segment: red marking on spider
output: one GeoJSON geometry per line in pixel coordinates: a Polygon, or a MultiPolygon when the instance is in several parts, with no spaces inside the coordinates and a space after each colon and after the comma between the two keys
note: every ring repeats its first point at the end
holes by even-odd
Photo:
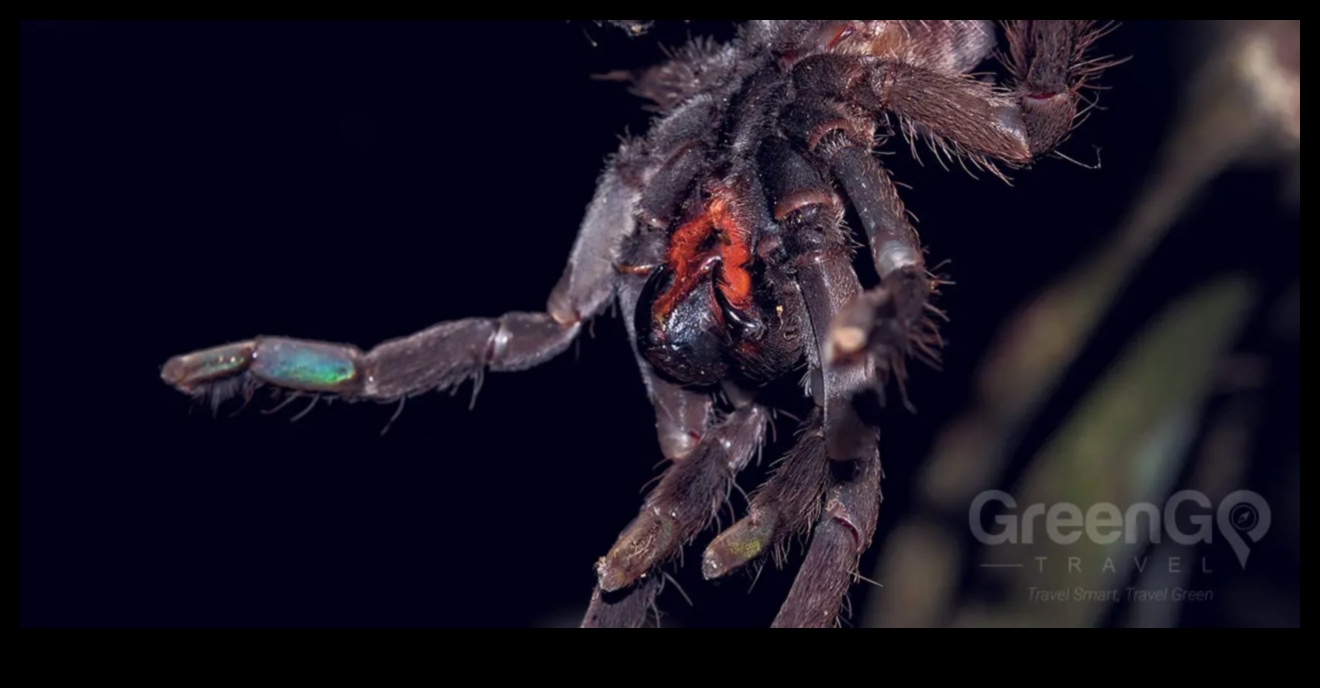
{"type": "Polygon", "coordinates": [[[722,279],[719,287],[730,305],[739,310],[747,310],[751,307],[752,284],[748,266],[752,258],[751,243],[752,233],[746,224],[736,214],[728,191],[716,195],[709,208],[715,227],[720,233],[721,244],[719,251],[723,268],[721,272],[722,279]]]}
{"type": "Polygon", "coordinates": [[[718,263],[721,268],[721,278],[717,286],[730,305],[740,310],[751,307],[752,281],[748,266],[752,257],[751,230],[737,215],[732,191],[721,185],[714,191],[702,212],[679,226],[671,236],[666,262],[674,277],[671,286],[655,300],[653,316],[657,322],[663,321],[718,263]]]}

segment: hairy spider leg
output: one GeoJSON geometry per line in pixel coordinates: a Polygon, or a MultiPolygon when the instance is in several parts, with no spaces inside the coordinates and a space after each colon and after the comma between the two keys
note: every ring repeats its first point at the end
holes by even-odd
{"type": "Polygon", "coordinates": [[[864,360],[821,366],[822,349],[828,345],[830,325],[838,311],[861,292],[846,249],[841,246],[801,257],[796,272],[815,335],[815,348],[809,352],[814,375],[820,376],[817,400],[818,410],[808,422],[798,442],[766,485],[754,495],[749,514],[716,538],[703,555],[703,573],[708,579],[725,575],[758,556],[780,549],[787,538],[814,524],[806,558],[775,621],[775,626],[823,627],[834,624],[843,598],[855,574],[859,557],[869,546],[878,516],[881,494],[876,417],[862,402],[874,388],[873,369],[864,360]]]}
{"type": "Polygon", "coordinates": [[[827,361],[873,355],[882,367],[881,383],[893,376],[903,385],[905,358],[912,354],[934,364],[941,341],[929,314],[941,315],[928,302],[937,282],[927,274],[918,236],[908,220],[895,185],[871,154],[873,128],[858,119],[855,109],[832,99],[839,93],[876,116],[897,115],[900,129],[910,140],[925,136],[937,151],[1000,174],[994,164],[1024,165],[1059,146],[1073,126],[1081,90],[1096,73],[1114,63],[1110,59],[1085,59],[1085,51],[1108,30],[1089,21],[1039,20],[1008,23],[1009,67],[1015,82],[1008,92],[961,74],[970,62],[941,65],[939,61],[906,59],[902,50],[892,50],[882,58],[875,53],[814,55],[794,65],[794,86],[805,101],[789,110],[787,130],[808,149],[824,157],[862,221],[882,284],[842,311],[833,329],[827,361]]]}
{"type": "Polygon", "coordinates": [[[757,453],[764,438],[768,410],[759,404],[751,403],[735,410],[721,422],[711,428],[689,455],[671,464],[656,487],[647,495],[639,514],[624,530],[608,553],[597,562],[598,588],[607,593],[619,590],[650,574],[655,567],[678,553],[680,549],[709,525],[720,507],[727,499],[735,477],[757,453]]]}
{"type": "Polygon", "coordinates": [[[171,358],[162,368],[162,379],[183,391],[200,395],[233,393],[234,386],[225,382],[244,375],[251,384],[263,383],[298,392],[333,394],[351,400],[390,401],[425,392],[449,389],[486,371],[518,371],[538,365],[565,351],[580,331],[583,321],[600,313],[613,295],[616,277],[612,258],[625,237],[633,232],[637,191],[621,181],[614,166],[605,171],[588,210],[564,272],[549,298],[546,313],[513,312],[496,318],[473,318],[440,323],[412,335],[382,343],[366,353],[352,345],[276,337],[262,337],[171,358]]]}
{"type": "Polygon", "coordinates": [[[932,365],[938,364],[938,349],[944,344],[931,314],[943,315],[929,303],[938,282],[928,274],[918,235],[910,223],[895,184],[864,146],[843,146],[831,158],[831,168],[857,212],[866,233],[881,284],[841,310],[831,328],[830,345],[826,352],[826,364],[857,358],[870,351],[881,371],[880,384],[895,377],[903,390],[907,357],[914,356],[932,365]]]}
{"type": "Polygon", "coordinates": [[[776,465],[769,479],[752,493],[747,515],[718,535],[703,553],[702,572],[706,580],[722,577],[767,554],[773,554],[776,564],[783,565],[789,538],[807,532],[820,515],[831,462],[827,458],[825,447],[824,416],[817,407],[810,418],[801,425],[796,443],[776,465]]]}
{"type": "Polygon", "coordinates": [[[724,575],[766,552],[781,550],[786,539],[814,526],[807,557],[775,624],[820,626],[833,624],[862,552],[868,547],[878,514],[880,497],[877,416],[875,392],[874,368],[867,359],[827,360],[832,322],[862,291],[852,264],[848,242],[841,230],[842,205],[828,183],[798,152],[781,139],[770,139],[762,155],[773,173],[766,177],[776,220],[781,222],[793,261],[793,269],[814,337],[807,352],[818,409],[805,426],[801,438],[763,488],[753,498],[749,514],[718,536],[703,554],[703,573],[708,579],[724,575]]]}
{"type": "Polygon", "coordinates": [[[639,628],[645,625],[648,618],[658,613],[655,600],[662,586],[663,575],[652,575],[644,578],[631,587],[611,593],[605,592],[598,585],[593,591],[588,607],[581,624],[581,628],[639,628]]]}
{"type": "Polygon", "coordinates": [[[873,443],[865,455],[848,464],[832,464],[836,473],[825,499],[825,506],[812,534],[812,539],[798,574],[772,625],[776,628],[822,628],[836,625],[845,596],[856,575],[860,558],[869,546],[875,530],[881,499],[880,483],[883,474],[880,463],[877,443],[873,443]]]}
{"type": "MultiPolygon", "coordinates": [[[[637,348],[637,337],[633,318],[625,317],[624,321],[639,369],[650,400],[655,410],[657,434],[663,455],[670,461],[679,461],[690,455],[707,432],[712,412],[712,399],[710,394],[685,388],[659,377],[637,348]]],[[[634,628],[643,626],[656,609],[655,598],[660,591],[662,575],[648,575],[626,588],[609,592],[596,585],[581,625],[585,628],[634,628]]],[[[639,274],[627,273],[620,278],[618,288],[618,302],[622,313],[627,314],[635,311],[646,277],[639,274]]],[[[663,235],[658,233],[640,236],[639,247],[629,251],[632,260],[648,261],[656,259],[664,250],[663,235]]]]}
{"type": "Polygon", "coordinates": [[[863,360],[822,367],[819,361],[829,338],[829,328],[839,309],[859,294],[861,290],[847,251],[840,247],[804,256],[799,262],[798,279],[815,334],[815,350],[811,354],[813,373],[823,380],[817,400],[819,409],[806,426],[801,439],[763,489],[753,499],[750,513],[716,538],[703,555],[703,573],[708,579],[725,575],[758,556],[781,547],[785,539],[815,522],[806,558],[775,621],[774,626],[823,627],[833,625],[862,553],[868,548],[878,519],[881,475],[875,410],[862,403],[874,389],[873,368],[863,360]]]}

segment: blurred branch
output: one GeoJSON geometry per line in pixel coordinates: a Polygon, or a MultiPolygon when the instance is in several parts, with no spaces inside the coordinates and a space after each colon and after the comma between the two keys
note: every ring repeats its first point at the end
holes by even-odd
{"type": "MultiPolygon", "coordinates": [[[[1103,317],[1154,248],[1212,179],[1239,162],[1277,164],[1295,170],[1296,188],[1300,192],[1300,21],[1216,21],[1200,24],[1208,46],[1185,93],[1179,115],[1162,148],[1154,174],[1118,231],[1095,254],[1028,302],[1006,325],[983,360],[970,411],[950,424],[938,440],[919,482],[917,516],[896,529],[875,576],[880,581],[925,581],[894,597],[882,595],[867,619],[873,625],[940,625],[950,619],[956,582],[946,578],[963,568],[960,551],[949,537],[932,536],[933,523],[946,519],[957,520],[976,494],[1000,483],[1016,442],[1069,369],[1103,317]],[[933,544],[914,549],[910,542],[922,532],[933,544]]],[[[1075,411],[1078,415],[1105,409],[1089,407],[1075,411]]]]}
{"type": "MultiPolygon", "coordinates": [[[[1061,495],[1085,511],[1092,505],[1109,502],[1123,508],[1135,502],[1161,502],[1174,483],[1194,435],[1202,401],[1215,387],[1223,360],[1255,300],[1254,287],[1244,279],[1216,281],[1178,303],[1133,342],[1111,372],[1093,389],[1038,456],[1014,495],[1020,505],[1058,502],[1061,495]]],[[[983,575],[1000,577],[999,587],[1009,593],[1003,607],[965,610],[955,624],[1077,626],[1094,625],[1107,610],[1104,605],[1079,603],[1045,604],[1028,600],[1027,588],[1058,589],[1123,589],[1143,543],[1098,544],[1085,537],[1070,545],[1056,544],[1039,533],[1034,543],[986,548],[986,564],[1027,564],[1022,568],[986,568],[983,575]],[[1081,561],[1076,571],[1067,562],[1071,556],[1081,561]],[[1038,568],[1038,557],[1048,558],[1038,568]]]]}
{"type": "Polygon", "coordinates": [[[1281,65],[1265,67],[1261,44],[1280,30],[1275,22],[1246,24],[1203,63],[1185,99],[1181,117],[1164,145],[1159,165],[1151,181],[1118,232],[1091,258],[1036,297],[1012,318],[984,360],[976,390],[977,405],[938,445],[926,471],[929,498],[938,505],[962,504],[999,475],[1010,443],[1071,365],[1105,312],[1140,265],[1209,181],[1237,162],[1284,154],[1287,163],[1300,156],[1300,75],[1296,74],[1297,108],[1294,147],[1286,147],[1294,121],[1279,97],[1260,97],[1280,89],[1264,83],[1287,81],[1281,65]],[[972,437],[980,452],[967,446],[972,437]]]}

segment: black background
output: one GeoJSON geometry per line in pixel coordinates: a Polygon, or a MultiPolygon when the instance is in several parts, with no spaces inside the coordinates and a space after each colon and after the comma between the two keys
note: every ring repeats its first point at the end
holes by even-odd
{"type": "MultiPolygon", "coordinates": [[[[20,525],[22,625],[257,625],[576,625],[594,583],[593,564],[633,515],[660,459],[649,408],[618,318],[602,317],[577,349],[530,373],[489,375],[473,411],[469,388],[413,399],[383,438],[393,406],[332,404],[290,424],[300,405],[264,416],[265,396],[238,416],[217,418],[159,382],[159,367],[170,355],[261,333],[370,344],[452,318],[541,308],[561,269],[602,162],[623,132],[643,133],[649,118],[621,85],[590,80],[589,74],[652,63],[689,33],[730,36],[730,24],[670,22],[637,41],[588,22],[518,23],[23,23],[20,28],[20,525]]],[[[944,372],[916,369],[910,386],[918,415],[891,410],[883,445],[887,476],[881,531],[906,508],[909,476],[943,422],[964,406],[976,358],[1014,305],[1096,245],[1138,192],[1169,121],[1180,72],[1174,24],[1131,22],[1104,42],[1108,51],[1135,58],[1106,76],[1102,105],[1065,149],[1099,171],[1053,159],[1014,175],[1013,186],[913,161],[901,145],[889,159],[933,255],[957,282],[940,302],[951,314],[944,372]]],[[[1084,381],[1165,299],[1219,272],[1241,269],[1278,286],[1297,273],[1295,218],[1261,211],[1277,201],[1278,179],[1260,171],[1223,177],[1198,213],[1209,229],[1177,231],[1113,314],[1078,375],[1084,381]]],[[[793,573],[768,571],[750,593],[748,577],[707,585],[689,564],[678,576],[695,607],[669,589],[660,599],[670,625],[767,625],[793,573]]],[[[778,449],[794,423],[780,419],[778,449]]]]}

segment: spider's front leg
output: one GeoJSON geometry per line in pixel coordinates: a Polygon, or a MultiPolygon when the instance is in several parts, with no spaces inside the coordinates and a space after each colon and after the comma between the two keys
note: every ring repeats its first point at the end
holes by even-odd
{"type": "Polygon", "coordinates": [[[753,494],[748,515],[717,536],[703,554],[703,573],[707,579],[722,577],[770,553],[781,564],[788,539],[812,529],[811,544],[789,594],[774,621],[774,627],[827,627],[835,624],[845,596],[857,570],[859,558],[869,546],[877,522],[881,499],[880,482],[882,475],[878,452],[878,437],[872,428],[869,444],[861,457],[844,463],[827,459],[822,415],[818,411],[804,426],[796,445],[780,463],[771,479],[753,494]]]}
{"type": "MultiPolygon", "coordinates": [[[[856,301],[862,290],[847,251],[833,247],[803,257],[796,276],[814,332],[813,367],[819,370],[823,381],[817,401],[825,410],[824,442],[830,459],[828,489],[822,511],[815,525],[807,555],[785,602],[774,622],[775,627],[822,627],[834,625],[861,555],[869,546],[878,516],[880,496],[879,439],[874,370],[867,360],[829,360],[827,351],[836,335],[832,327],[843,307],[856,301]],[[831,424],[829,418],[832,410],[847,408],[847,422],[831,424]]],[[[800,512],[801,505],[788,505],[800,512]]]]}
{"type": "Polygon", "coordinates": [[[773,623],[775,628],[818,628],[836,626],[849,587],[856,576],[861,555],[869,548],[875,529],[882,500],[880,486],[882,475],[877,442],[864,456],[846,464],[834,464],[835,474],[825,498],[824,509],[815,526],[806,556],[790,591],[773,623]]]}
{"type": "MultiPolygon", "coordinates": [[[[840,185],[861,220],[881,285],[828,311],[836,315],[826,340],[820,343],[821,363],[826,372],[847,370],[872,358],[880,369],[877,389],[883,391],[883,383],[893,376],[903,385],[906,357],[914,354],[934,363],[941,342],[930,315],[939,312],[928,303],[938,282],[927,273],[922,247],[892,180],[871,153],[874,126],[871,121],[818,89],[841,78],[838,70],[857,69],[856,61],[830,58],[801,64],[797,75],[799,100],[792,105],[785,120],[785,131],[813,156],[823,162],[840,185]]],[[[817,195],[833,195],[825,186],[817,195]]]]}
{"type": "Polygon", "coordinates": [[[918,234],[909,221],[895,184],[870,153],[869,146],[841,145],[832,155],[831,168],[847,194],[865,229],[881,285],[853,300],[838,312],[831,327],[829,340],[824,349],[826,366],[859,359],[870,354],[882,373],[881,381],[894,377],[902,387],[906,374],[906,357],[915,355],[933,365],[938,359],[938,350],[942,342],[931,315],[940,313],[930,303],[937,281],[928,274],[918,234]]]}
{"type": "Polygon", "coordinates": [[[162,379],[183,392],[211,397],[214,403],[259,384],[311,395],[328,394],[352,400],[390,401],[425,392],[450,388],[490,370],[515,371],[538,365],[563,352],[578,334],[584,321],[600,312],[612,297],[617,276],[614,267],[620,242],[632,232],[638,192],[621,180],[613,164],[603,175],[588,211],[562,278],[552,292],[545,313],[510,313],[497,318],[473,318],[441,323],[412,335],[386,342],[365,352],[352,345],[276,337],[262,337],[170,358],[161,371],[162,379]]]}
{"type": "Polygon", "coordinates": [[[658,484],[648,495],[637,517],[621,533],[613,547],[596,563],[598,582],[583,622],[582,627],[637,627],[643,624],[659,590],[658,567],[679,553],[682,547],[706,528],[727,498],[735,477],[761,448],[769,411],[753,402],[738,409],[709,429],[689,454],[671,464],[658,484]]]}
{"type": "Polygon", "coordinates": [[[1106,58],[1089,58],[1088,49],[1110,29],[1091,20],[1019,20],[1004,23],[1009,46],[1007,66],[1013,77],[1007,90],[961,74],[949,73],[901,62],[876,61],[866,64],[864,75],[851,70],[837,71],[838,85],[855,103],[877,113],[897,114],[906,134],[929,137],[934,145],[951,153],[967,156],[974,162],[990,166],[995,159],[1012,165],[1023,165],[1055,149],[1073,128],[1083,87],[1116,61],[1106,58]]]}
{"type": "Polygon", "coordinates": [[[620,535],[615,544],[597,564],[599,587],[606,592],[619,590],[647,576],[654,567],[677,553],[681,547],[704,530],[727,498],[735,477],[750,461],[762,444],[769,415],[765,407],[752,403],[737,409],[711,428],[689,455],[671,464],[658,484],[648,495],[637,517],[620,535]]]}
{"type": "Polygon", "coordinates": [[[930,66],[826,54],[801,62],[794,70],[794,84],[799,97],[787,116],[787,130],[814,154],[824,159],[858,213],[868,236],[872,257],[883,283],[843,310],[834,325],[826,362],[874,356],[885,375],[903,381],[906,356],[914,355],[935,363],[941,342],[930,315],[940,313],[928,304],[937,281],[927,274],[921,245],[892,180],[871,154],[874,115],[896,114],[908,136],[927,136],[939,150],[959,155],[993,171],[995,161],[1021,166],[1054,149],[1066,137],[1076,116],[1080,89],[1113,61],[1087,58],[1087,49],[1107,30],[1091,21],[1040,20],[1008,22],[1009,66],[1015,80],[1008,92],[958,73],[930,66]],[[849,102],[836,100],[842,92],[849,102]]]}

